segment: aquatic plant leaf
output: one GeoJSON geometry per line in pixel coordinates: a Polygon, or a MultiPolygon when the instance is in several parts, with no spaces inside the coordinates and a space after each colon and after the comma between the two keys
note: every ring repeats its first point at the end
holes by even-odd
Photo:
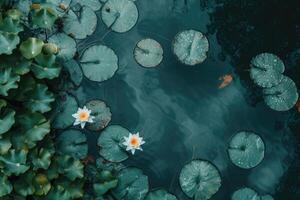
{"type": "Polygon", "coordinates": [[[26,74],[30,71],[31,61],[28,60],[22,57],[21,56],[20,60],[18,60],[14,67],[12,68],[14,69],[12,69],[15,74],[22,75],[26,74]]]}
{"type": "Polygon", "coordinates": [[[59,185],[55,185],[57,186],[52,187],[49,193],[44,197],[42,198],[45,200],[69,200],[70,198],[67,191],[61,186],[59,185]]]}
{"type": "Polygon", "coordinates": [[[251,79],[259,86],[265,88],[269,88],[279,84],[282,80],[285,77],[281,74],[284,72],[285,68],[284,64],[280,58],[273,54],[268,53],[264,53],[258,55],[252,59],[251,63],[250,74],[251,79]]]}
{"type": "Polygon", "coordinates": [[[58,164],[58,169],[59,173],[65,176],[71,180],[72,181],[73,181],[77,178],[83,178],[83,169],[84,167],[80,160],[74,158],[68,155],[64,155],[56,157],[56,161],[58,164]]]}
{"type": "Polygon", "coordinates": [[[64,129],[72,125],[74,121],[74,117],[72,117],[72,114],[76,113],[78,108],[78,105],[76,99],[72,96],[69,95],[65,93],[60,95],[56,98],[55,106],[54,107],[53,114],[54,120],[53,118],[52,124],[53,128],[62,129],[64,129]]]}
{"type": "Polygon", "coordinates": [[[110,108],[106,106],[105,102],[104,102],[100,100],[91,100],[93,101],[89,101],[86,105],[87,108],[92,111],[91,114],[91,115],[95,117],[93,120],[94,122],[87,125],[87,128],[90,130],[94,131],[98,131],[103,129],[108,125],[111,120],[111,115],[110,108]]]}
{"type": "Polygon", "coordinates": [[[84,191],[83,192],[84,181],[78,179],[72,182],[66,179],[61,178],[55,181],[55,185],[58,185],[64,188],[65,191],[67,192],[70,199],[82,199],[84,191]]]}
{"type": "Polygon", "coordinates": [[[201,32],[194,30],[184,30],[176,35],[174,40],[173,43],[173,51],[174,53],[181,62],[187,65],[191,65],[191,66],[202,63],[207,57],[207,55],[209,48],[209,44],[208,40],[205,35],[204,36],[201,32]]]}
{"type": "Polygon", "coordinates": [[[211,198],[219,189],[221,185],[221,178],[218,169],[213,165],[210,162],[201,160],[193,160],[182,168],[179,179],[180,185],[183,191],[188,197],[193,198],[196,200],[206,200],[211,198]]]}
{"type": "Polygon", "coordinates": [[[270,195],[263,195],[265,196],[261,196],[261,200],[274,200],[274,198],[270,195]]]}
{"type": "Polygon", "coordinates": [[[160,44],[156,41],[152,39],[149,38],[139,41],[137,44],[134,51],[134,57],[137,63],[144,67],[154,67],[158,65],[162,62],[163,58],[163,50],[160,44]]]}
{"type": "Polygon", "coordinates": [[[118,183],[118,180],[116,179],[112,180],[106,181],[102,183],[97,183],[93,184],[93,188],[94,192],[96,195],[97,196],[101,196],[108,192],[110,190],[116,187],[118,183]]]}
{"type": "Polygon", "coordinates": [[[121,162],[127,159],[128,155],[122,143],[124,142],[124,136],[128,137],[128,136],[130,132],[126,129],[118,125],[111,125],[104,129],[98,139],[98,146],[100,146],[100,155],[104,157],[105,159],[110,161],[113,162],[121,162]]]}
{"type": "Polygon", "coordinates": [[[87,155],[88,151],[87,140],[86,136],[84,134],[77,130],[69,129],[71,130],[67,130],[61,133],[60,134],[56,140],[56,144],[57,150],[59,153],[69,155],[75,158],[79,159],[83,158],[87,155]]]}
{"type": "Polygon", "coordinates": [[[7,132],[12,126],[15,122],[15,111],[11,109],[7,108],[0,108],[0,135],[7,132]]]}
{"type": "Polygon", "coordinates": [[[35,57],[35,62],[37,63],[32,63],[31,67],[31,71],[33,72],[36,78],[41,79],[52,79],[58,77],[60,73],[61,69],[62,68],[55,63],[56,57],[55,55],[47,55],[42,53],[35,57]]]}
{"type": "Polygon", "coordinates": [[[19,36],[13,33],[1,32],[0,33],[0,56],[1,54],[5,54],[9,55],[13,53],[12,52],[16,47],[19,44],[20,40],[19,36]]]}
{"type": "Polygon", "coordinates": [[[19,175],[25,172],[29,169],[29,167],[26,163],[27,157],[27,153],[25,150],[17,151],[14,149],[10,149],[7,154],[3,155],[0,156],[0,165],[4,174],[9,176],[13,174],[15,175],[19,175]]]}
{"type": "Polygon", "coordinates": [[[242,132],[237,133],[231,140],[229,144],[228,150],[229,156],[232,162],[237,166],[241,168],[248,169],[252,168],[256,166],[262,161],[264,157],[265,147],[264,143],[261,138],[257,135],[251,132],[242,131],[242,132]]]}
{"type": "Polygon", "coordinates": [[[83,74],[81,69],[79,65],[75,60],[72,59],[64,63],[63,64],[63,69],[67,71],[73,84],[76,86],[79,86],[81,83],[83,78],[83,74]]]}
{"type": "Polygon", "coordinates": [[[50,37],[48,41],[57,45],[59,50],[57,56],[58,60],[65,61],[67,61],[73,58],[76,52],[76,43],[74,39],[63,33],[58,33],[50,37]]]}
{"type": "Polygon", "coordinates": [[[0,70],[0,95],[7,96],[9,90],[18,88],[18,86],[17,82],[21,81],[20,80],[20,76],[13,73],[12,68],[3,68],[1,69],[0,70]]]}
{"type": "Polygon", "coordinates": [[[69,34],[73,36],[77,39],[83,39],[90,35],[95,31],[97,23],[97,17],[95,13],[94,13],[92,9],[86,6],[82,6],[84,7],[79,8],[79,10],[75,12],[72,10],[69,11],[67,15],[63,17],[63,22],[64,26],[63,29],[66,34],[69,34]]]}
{"type": "Polygon", "coordinates": [[[134,2],[133,2],[129,0],[108,0],[103,6],[101,11],[102,15],[102,19],[108,28],[113,30],[113,31],[121,33],[126,32],[133,28],[136,23],[138,19],[138,10],[134,2]]]}
{"type": "Polygon", "coordinates": [[[53,141],[48,141],[41,147],[36,147],[36,148],[31,150],[29,156],[31,162],[34,170],[41,169],[48,169],[51,163],[51,158],[54,154],[55,153],[54,144],[51,142],[53,141]]]}
{"type": "Polygon", "coordinates": [[[32,16],[32,20],[33,24],[38,26],[39,28],[50,29],[52,28],[55,22],[58,17],[56,13],[49,5],[38,10],[34,10],[32,16]]]}
{"type": "Polygon", "coordinates": [[[0,141],[0,155],[6,154],[8,152],[12,145],[9,137],[7,136],[5,137],[1,136],[0,141]]]}
{"type": "Polygon", "coordinates": [[[12,17],[8,16],[3,19],[0,19],[0,30],[1,32],[5,32],[10,33],[17,34],[22,31],[23,31],[23,27],[20,24],[18,19],[13,19],[12,17]]]}
{"type": "Polygon", "coordinates": [[[0,197],[4,197],[5,195],[10,194],[13,188],[7,177],[8,176],[3,175],[5,174],[0,174],[0,197]]]}
{"type": "Polygon", "coordinates": [[[51,110],[50,103],[54,101],[55,100],[52,93],[48,91],[48,87],[46,85],[40,84],[36,84],[36,85],[33,91],[28,94],[29,95],[28,99],[24,102],[25,107],[32,111],[33,112],[39,112],[43,113],[47,112],[51,110]]]}
{"type": "Polygon", "coordinates": [[[148,177],[145,175],[143,173],[140,169],[134,168],[126,168],[122,170],[121,170],[118,175],[118,181],[119,181],[117,186],[114,190],[113,188],[113,192],[114,198],[115,196],[117,200],[143,200],[145,197],[149,189],[148,177]]]}
{"type": "Polygon", "coordinates": [[[104,81],[112,77],[116,72],[118,68],[118,58],[112,49],[108,48],[107,46],[101,45],[96,45],[87,49],[82,56],[80,61],[84,75],[89,79],[93,81],[97,81],[99,82],[104,81]]]}
{"type": "Polygon", "coordinates": [[[264,98],[265,103],[272,109],[278,111],[286,111],[294,107],[297,102],[299,96],[297,90],[297,88],[293,80],[288,77],[284,77],[281,82],[277,85],[273,87],[270,88],[266,88],[263,90],[264,98]]]}
{"type": "Polygon", "coordinates": [[[15,190],[16,193],[25,197],[29,195],[32,195],[35,191],[35,187],[33,185],[33,179],[35,175],[31,170],[20,176],[19,177],[17,181],[15,181],[13,186],[15,190]]]}
{"type": "Polygon", "coordinates": [[[162,189],[158,189],[160,190],[155,190],[148,193],[147,198],[146,196],[145,200],[177,200],[176,196],[171,194],[166,191],[162,189]]]}
{"type": "Polygon", "coordinates": [[[41,53],[44,43],[43,41],[37,38],[28,38],[28,39],[22,42],[19,48],[21,53],[25,58],[30,59],[34,58],[35,57],[41,53]]]}
{"type": "Polygon", "coordinates": [[[48,194],[48,193],[52,187],[52,186],[49,179],[48,178],[45,174],[40,173],[36,175],[33,180],[33,184],[35,188],[35,190],[34,194],[39,196],[43,196],[47,194],[48,194]]]}
{"type": "Polygon", "coordinates": [[[244,187],[246,188],[242,188],[234,192],[231,198],[231,200],[260,200],[260,199],[259,195],[255,191],[250,188],[244,187]]]}
{"type": "Polygon", "coordinates": [[[72,2],[73,4],[78,3],[82,6],[86,6],[90,7],[93,11],[98,11],[101,7],[102,5],[100,1],[98,0],[84,0],[86,1],[78,0],[74,0],[74,2],[72,2]]]}

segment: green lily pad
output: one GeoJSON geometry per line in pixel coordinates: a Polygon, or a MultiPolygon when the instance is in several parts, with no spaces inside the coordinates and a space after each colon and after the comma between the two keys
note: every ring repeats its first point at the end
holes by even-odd
{"type": "Polygon", "coordinates": [[[201,32],[194,30],[184,30],[176,35],[174,40],[173,43],[173,51],[174,53],[181,62],[187,65],[191,65],[191,66],[202,63],[207,57],[207,55],[209,48],[209,44],[208,40],[205,35],[204,36],[201,32]]]}
{"type": "Polygon", "coordinates": [[[13,188],[7,177],[8,176],[6,176],[2,174],[0,174],[0,197],[3,197],[7,195],[8,194],[10,194],[13,188]]]}
{"type": "Polygon", "coordinates": [[[179,179],[180,185],[183,191],[187,196],[196,200],[206,200],[211,198],[219,189],[221,185],[221,178],[218,169],[208,161],[198,160],[193,160],[182,168],[179,179]]]}
{"type": "Polygon", "coordinates": [[[63,33],[57,33],[49,38],[49,42],[56,44],[58,47],[59,52],[58,50],[57,58],[62,61],[67,61],[73,58],[76,52],[76,43],[74,39],[63,33]]]}
{"type": "Polygon", "coordinates": [[[79,0],[75,0],[72,2],[73,4],[78,3],[82,6],[86,6],[90,7],[93,11],[98,11],[101,7],[102,5],[99,0],[83,0],[85,1],[79,0]]]}
{"type": "Polygon", "coordinates": [[[104,5],[101,12],[102,14],[102,19],[106,26],[116,32],[123,33],[128,31],[134,27],[138,19],[138,14],[139,16],[138,10],[134,2],[133,2],[129,0],[108,0],[104,5]]]}
{"type": "Polygon", "coordinates": [[[99,82],[107,80],[113,76],[116,72],[118,68],[118,58],[112,49],[108,48],[107,46],[101,45],[96,45],[87,49],[82,56],[80,61],[84,75],[89,79],[93,81],[97,81],[99,82]]]}
{"type": "Polygon", "coordinates": [[[52,28],[57,18],[58,17],[56,13],[52,8],[48,7],[46,8],[42,8],[38,10],[34,10],[32,16],[32,20],[33,24],[38,26],[39,28],[50,29],[52,28]]]}
{"type": "Polygon", "coordinates": [[[62,178],[55,181],[55,185],[58,185],[64,188],[66,192],[67,192],[70,199],[82,199],[84,191],[83,192],[84,181],[79,179],[72,182],[66,179],[62,179],[62,178]]]}
{"type": "Polygon", "coordinates": [[[35,57],[35,59],[36,63],[32,63],[31,68],[31,70],[34,74],[36,78],[41,79],[45,79],[45,78],[49,79],[53,79],[59,76],[61,68],[62,67],[58,66],[55,62],[56,60],[56,56],[54,55],[47,55],[42,53],[35,57]]]}
{"type": "Polygon", "coordinates": [[[9,137],[5,136],[7,137],[3,137],[3,135],[0,139],[0,155],[6,154],[12,146],[11,142],[9,137]]]}
{"type": "Polygon", "coordinates": [[[297,102],[299,96],[297,90],[297,88],[293,80],[287,77],[284,77],[281,82],[277,85],[273,87],[269,88],[265,88],[263,91],[264,95],[264,100],[267,105],[272,109],[278,111],[286,111],[294,107],[297,102]]]}
{"type": "Polygon", "coordinates": [[[68,155],[64,155],[56,157],[56,163],[58,163],[58,172],[63,175],[65,176],[72,181],[73,181],[77,178],[83,178],[84,174],[83,173],[83,169],[84,167],[80,160],[74,158],[68,155]]]}
{"type": "Polygon", "coordinates": [[[0,95],[8,96],[8,92],[9,90],[18,88],[18,86],[17,82],[21,81],[20,80],[20,76],[13,73],[12,68],[4,68],[0,69],[0,95]]]}
{"type": "Polygon", "coordinates": [[[87,139],[85,135],[79,131],[78,130],[74,130],[70,129],[72,130],[67,130],[61,133],[56,140],[56,144],[57,150],[59,153],[69,155],[75,158],[80,159],[86,157],[88,152],[87,139]]]}
{"type": "Polygon", "coordinates": [[[95,117],[93,120],[94,122],[87,125],[87,128],[90,130],[94,131],[98,131],[103,129],[108,125],[111,120],[111,115],[110,108],[106,106],[105,102],[98,100],[91,100],[93,101],[89,101],[86,105],[87,108],[92,111],[91,114],[91,115],[95,117]]]}
{"type": "Polygon", "coordinates": [[[81,83],[83,78],[83,74],[81,69],[79,65],[75,60],[72,59],[64,63],[63,64],[63,69],[67,71],[73,84],[76,86],[79,86],[81,83]]]}
{"type": "Polygon", "coordinates": [[[78,11],[77,11],[70,10],[67,15],[63,17],[63,22],[64,26],[63,29],[65,33],[70,34],[76,38],[77,39],[83,39],[90,35],[95,31],[97,24],[97,17],[95,13],[94,13],[92,9],[86,6],[85,6],[78,8],[78,11]]]}
{"type": "Polygon", "coordinates": [[[35,187],[33,185],[33,179],[35,175],[32,171],[29,171],[24,174],[20,175],[18,180],[14,182],[14,188],[16,193],[25,197],[29,195],[32,195],[35,191],[35,187]]]}
{"type": "Polygon", "coordinates": [[[41,53],[44,43],[42,40],[35,38],[28,38],[28,39],[22,42],[19,48],[23,56],[28,59],[31,59],[35,57],[41,53]]]}
{"type": "Polygon", "coordinates": [[[18,60],[16,64],[13,68],[13,72],[16,74],[21,75],[27,74],[30,70],[30,67],[32,62],[22,57],[21,56],[20,60],[18,60]]]}
{"type": "Polygon", "coordinates": [[[155,67],[161,63],[163,59],[163,50],[160,44],[156,41],[152,39],[149,38],[139,41],[137,44],[134,51],[134,57],[137,63],[144,67],[155,67]]]}
{"type": "Polygon", "coordinates": [[[15,122],[15,111],[11,109],[7,108],[1,109],[0,108],[1,113],[0,111],[0,135],[7,132],[12,127],[15,122]]]}
{"type": "Polygon", "coordinates": [[[128,155],[122,143],[124,142],[124,136],[128,137],[130,132],[126,129],[118,125],[111,125],[104,129],[98,139],[98,146],[100,146],[100,155],[104,157],[105,159],[110,161],[113,162],[121,162],[127,159],[128,155]]]}
{"type": "Polygon", "coordinates": [[[37,147],[34,149],[30,151],[29,157],[33,166],[34,171],[35,170],[40,169],[48,169],[51,163],[51,157],[54,155],[55,151],[53,142],[47,141],[48,142],[41,146],[43,147],[37,147]]]}
{"type": "Polygon", "coordinates": [[[19,44],[20,40],[19,36],[17,34],[4,32],[0,32],[0,56],[1,54],[5,54],[9,55],[13,53],[12,52],[16,47],[19,44]]]}
{"type": "Polygon", "coordinates": [[[42,198],[45,200],[70,200],[70,198],[67,191],[61,186],[59,185],[52,187],[49,193],[44,197],[42,198]]]}
{"type": "Polygon", "coordinates": [[[285,77],[281,74],[285,71],[285,67],[281,59],[276,56],[276,55],[268,53],[258,54],[255,58],[252,59],[251,63],[250,76],[257,85],[264,88],[269,88],[279,84],[282,80],[285,77]]]}
{"type": "Polygon", "coordinates": [[[231,200],[260,200],[260,198],[258,194],[253,190],[249,188],[245,187],[246,188],[242,188],[234,192],[231,198],[231,200]]]}
{"type": "Polygon", "coordinates": [[[45,174],[42,174],[40,173],[36,175],[33,180],[33,184],[35,188],[35,190],[34,194],[40,196],[42,196],[47,195],[52,187],[50,181],[45,174]]]}
{"type": "Polygon", "coordinates": [[[22,31],[23,31],[23,27],[20,25],[19,20],[20,19],[13,19],[13,17],[8,16],[3,19],[0,19],[0,31],[10,33],[17,34],[22,31]]]}
{"type": "Polygon", "coordinates": [[[76,99],[72,96],[69,95],[65,93],[56,98],[56,100],[53,112],[54,120],[53,118],[52,124],[53,128],[60,129],[64,129],[72,125],[74,121],[74,119],[72,116],[72,114],[76,113],[78,108],[78,105],[76,99]]]}
{"type": "Polygon", "coordinates": [[[106,181],[102,183],[97,183],[93,184],[93,188],[94,192],[96,195],[96,196],[100,196],[105,194],[106,193],[110,190],[114,188],[118,185],[118,180],[117,179],[106,181]]]}
{"type": "Polygon", "coordinates": [[[242,131],[242,132],[237,133],[231,140],[228,149],[229,156],[232,162],[237,166],[241,168],[248,169],[252,168],[256,166],[262,161],[264,157],[265,147],[264,143],[261,138],[257,135],[251,132],[242,131]]]}
{"type": "Polygon", "coordinates": [[[119,182],[117,187],[113,190],[113,193],[117,200],[143,200],[145,197],[149,189],[148,177],[144,175],[142,171],[140,169],[134,168],[125,168],[119,172],[118,177],[119,182]]]}
{"type": "Polygon", "coordinates": [[[26,163],[27,157],[27,153],[25,150],[17,151],[14,149],[10,149],[7,154],[0,156],[0,166],[2,169],[3,173],[9,176],[13,174],[18,176],[19,175],[27,171],[29,168],[26,163]]]}
{"type": "Polygon", "coordinates": [[[176,196],[171,194],[166,191],[162,189],[158,189],[160,190],[151,191],[150,194],[149,192],[145,200],[177,200],[176,196]]]}

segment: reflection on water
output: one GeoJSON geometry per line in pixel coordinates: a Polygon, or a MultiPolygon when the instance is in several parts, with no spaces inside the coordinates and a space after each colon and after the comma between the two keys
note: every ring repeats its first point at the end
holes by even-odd
{"type": "MultiPolygon", "coordinates": [[[[223,184],[220,190],[212,199],[227,200],[235,189],[246,185],[252,187],[261,193],[275,193],[280,181],[290,164],[293,157],[294,147],[292,134],[285,125],[288,114],[272,111],[261,102],[254,107],[247,103],[248,90],[244,88],[229,59],[220,59],[221,48],[218,43],[215,35],[208,35],[210,46],[209,58],[201,65],[194,67],[185,66],[179,63],[171,51],[171,42],[177,32],[186,29],[197,29],[207,34],[206,26],[210,23],[209,15],[205,10],[201,10],[199,1],[193,0],[151,0],[137,0],[140,16],[138,23],[130,32],[122,34],[107,32],[101,21],[94,35],[80,44],[83,49],[93,44],[102,43],[111,47],[119,57],[119,63],[120,67],[117,73],[112,79],[100,84],[86,80],[76,92],[76,95],[82,105],[89,99],[103,99],[111,108],[112,114],[112,124],[120,124],[132,131],[139,131],[147,142],[143,147],[144,151],[129,159],[126,164],[142,168],[149,177],[151,188],[164,187],[177,195],[179,199],[187,199],[181,191],[178,182],[178,175],[184,164],[194,158],[199,158],[208,160],[215,164],[221,172],[223,184]],[[227,148],[228,142],[233,135],[240,130],[251,130],[258,133],[263,139],[266,145],[266,153],[265,158],[261,164],[252,170],[243,170],[233,166],[227,155],[227,148]],[[135,45],[139,40],[146,37],[150,37],[160,42],[164,49],[164,60],[159,67],[152,69],[141,68],[134,60],[132,53],[135,45]],[[232,72],[234,77],[233,82],[223,89],[218,89],[219,77],[232,72]]],[[[95,135],[89,133],[90,143],[95,144],[95,135]]]]}

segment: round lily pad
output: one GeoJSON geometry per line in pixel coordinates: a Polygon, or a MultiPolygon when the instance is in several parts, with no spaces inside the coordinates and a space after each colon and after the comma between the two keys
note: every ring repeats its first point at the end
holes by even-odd
{"type": "Polygon", "coordinates": [[[260,137],[260,136],[251,132],[242,131],[242,132],[237,133],[231,140],[228,149],[229,156],[232,162],[237,166],[241,168],[248,169],[252,168],[256,166],[262,161],[264,157],[265,147],[264,143],[260,137]]]}
{"type": "Polygon", "coordinates": [[[158,190],[152,191],[148,193],[147,198],[146,196],[145,200],[177,200],[176,196],[171,194],[166,191],[162,189],[160,189],[158,190]]]}
{"type": "Polygon", "coordinates": [[[83,6],[87,6],[91,8],[94,11],[98,11],[101,7],[102,5],[100,1],[98,0],[83,0],[85,1],[79,0],[73,0],[72,3],[73,4],[79,3],[79,4],[83,6]]]}
{"type": "Polygon", "coordinates": [[[120,171],[117,177],[118,177],[118,185],[113,191],[114,196],[119,200],[143,200],[145,197],[149,189],[148,177],[143,174],[142,170],[135,168],[133,168],[129,167],[131,168],[126,168],[120,171]]]}
{"type": "Polygon", "coordinates": [[[98,146],[100,146],[100,155],[104,157],[105,159],[110,161],[113,162],[121,162],[127,159],[128,155],[122,143],[124,142],[124,136],[128,137],[130,132],[126,129],[118,125],[112,125],[110,126],[109,126],[103,131],[98,139],[98,146]]]}
{"type": "Polygon", "coordinates": [[[162,62],[163,58],[163,50],[161,46],[157,41],[153,40],[154,39],[146,38],[148,39],[144,39],[138,42],[134,50],[134,57],[137,63],[144,67],[154,67],[158,65],[162,62]]]}
{"type": "Polygon", "coordinates": [[[77,86],[79,86],[81,84],[83,77],[82,71],[79,65],[75,60],[72,59],[68,61],[63,63],[63,69],[67,71],[69,75],[72,82],[77,86]]]}
{"type": "Polygon", "coordinates": [[[249,188],[245,187],[246,188],[242,188],[234,192],[231,198],[231,200],[260,200],[260,198],[258,194],[253,190],[249,188]]]}
{"type": "Polygon", "coordinates": [[[174,53],[181,62],[187,65],[191,65],[191,66],[202,63],[207,57],[207,55],[209,48],[209,44],[208,40],[205,35],[204,36],[201,32],[194,30],[184,30],[176,35],[174,40],[173,43],[173,51],[174,53]]]}
{"type": "Polygon", "coordinates": [[[136,23],[138,19],[138,10],[134,2],[133,2],[129,0],[108,0],[104,5],[102,8],[102,19],[108,28],[111,28],[113,31],[121,33],[126,32],[133,28],[136,23]]]}
{"type": "Polygon", "coordinates": [[[90,7],[85,6],[81,7],[76,10],[69,10],[68,15],[64,16],[63,21],[64,26],[63,29],[65,33],[70,34],[76,38],[77,39],[83,39],[90,35],[95,31],[97,23],[97,17],[93,10],[90,7]]]}
{"type": "Polygon", "coordinates": [[[264,100],[267,105],[272,109],[278,111],[286,111],[290,109],[295,105],[297,101],[299,96],[297,90],[297,88],[294,82],[294,81],[287,77],[284,77],[281,82],[277,85],[273,87],[269,88],[265,88],[263,91],[264,95],[264,100]]]}
{"type": "Polygon", "coordinates": [[[59,135],[56,141],[57,151],[64,155],[66,154],[78,159],[84,158],[87,154],[88,152],[87,139],[85,135],[79,131],[77,130],[66,130],[59,135]]]}
{"type": "Polygon", "coordinates": [[[219,189],[221,185],[221,178],[218,169],[213,165],[210,162],[201,160],[193,160],[182,168],[179,179],[180,185],[184,193],[191,198],[193,198],[196,200],[206,200],[211,198],[219,189]]]}
{"type": "Polygon", "coordinates": [[[95,117],[93,121],[94,121],[93,123],[89,123],[87,126],[88,129],[94,131],[98,131],[104,129],[108,124],[111,120],[111,115],[110,108],[106,106],[105,102],[98,100],[91,100],[93,101],[89,101],[86,105],[87,108],[92,111],[91,114],[91,115],[95,117]]]}
{"type": "Polygon", "coordinates": [[[284,72],[285,68],[284,64],[280,58],[273,54],[268,53],[264,53],[258,55],[252,59],[251,63],[250,76],[257,85],[261,87],[266,88],[272,87],[279,84],[282,80],[285,77],[281,74],[284,72]]]}
{"type": "Polygon", "coordinates": [[[18,35],[13,33],[1,32],[0,35],[0,54],[12,54],[12,52],[16,47],[19,44],[20,40],[19,36],[18,35]]]}
{"type": "Polygon", "coordinates": [[[89,79],[93,81],[97,81],[99,82],[104,81],[110,78],[114,75],[118,68],[118,58],[112,49],[108,48],[107,46],[101,45],[96,45],[87,49],[83,54],[80,61],[84,75],[89,79]]]}
{"type": "Polygon", "coordinates": [[[63,33],[59,33],[54,35],[49,38],[49,42],[57,45],[59,50],[57,56],[57,58],[63,61],[67,61],[74,57],[76,50],[76,43],[74,40],[74,39],[63,33]]]}
{"type": "Polygon", "coordinates": [[[52,108],[54,108],[53,113],[54,118],[52,122],[52,127],[58,129],[64,129],[72,125],[74,121],[74,119],[72,116],[72,114],[76,113],[78,108],[78,105],[76,99],[72,96],[66,94],[62,94],[56,98],[55,106],[52,108]]]}

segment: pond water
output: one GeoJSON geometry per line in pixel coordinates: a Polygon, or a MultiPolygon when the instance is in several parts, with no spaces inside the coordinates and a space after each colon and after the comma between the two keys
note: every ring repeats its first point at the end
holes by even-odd
{"type": "MultiPolygon", "coordinates": [[[[139,10],[139,20],[133,29],[125,33],[115,33],[107,30],[103,22],[99,21],[96,31],[92,36],[79,43],[81,53],[87,48],[95,44],[104,44],[112,48],[119,57],[119,69],[113,78],[102,83],[92,82],[86,78],[74,94],[82,106],[87,101],[93,99],[102,99],[107,103],[113,113],[111,124],[119,124],[134,132],[139,131],[146,141],[143,152],[139,152],[127,160],[125,164],[143,169],[145,173],[149,178],[151,188],[163,187],[177,195],[178,199],[183,200],[188,199],[181,190],[178,182],[179,172],[184,165],[193,159],[198,158],[211,161],[219,170],[222,177],[222,186],[212,199],[217,200],[230,199],[230,195],[237,189],[246,185],[256,190],[261,194],[272,194],[276,199],[276,192],[282,180],[293,160],[296,146],[294,136],[286,124],[290,115],[285,112],[277,112],[270,109],[261,101],[254,105],[249,102],[251,90],[243,82],[243,78],[238,74],[229,54],[221,56],[222,48],[217,39],[216,34],[209,34],[207,28],[211,21],[209,14],[210,9],[202,9],[199,0],[139,0],[135,2],[139,10]],[[240,130],[249,130],[255,132],[261,136],[266,146],[265,158],[258,166],[250,170],[243,170],[233,165],[228,156],[227,149],[230,138],[240,130]],[[209,39],[210,47],[208,58],[204,63],[193,67],[181,64],[172,52],[172,40],[177,33],[187,29],[194,29],[205,33],[209,39]],[[136,63],[133,57],[133,49],[138,41],[148,37],[153,38],[161,44],[164,50],[164,58],[161,64],[155,68],[143,68],[136,63]],[[226,74],[231,74],[235,78],[228,86],[222,89],[217,88],[221,82],[218,78],[226,74]]],[[[96,142],[98,136],[93,133],[88,133],[90,146],[95,147],[89,150],[95,154],[97,153],[96,142]]]]}

